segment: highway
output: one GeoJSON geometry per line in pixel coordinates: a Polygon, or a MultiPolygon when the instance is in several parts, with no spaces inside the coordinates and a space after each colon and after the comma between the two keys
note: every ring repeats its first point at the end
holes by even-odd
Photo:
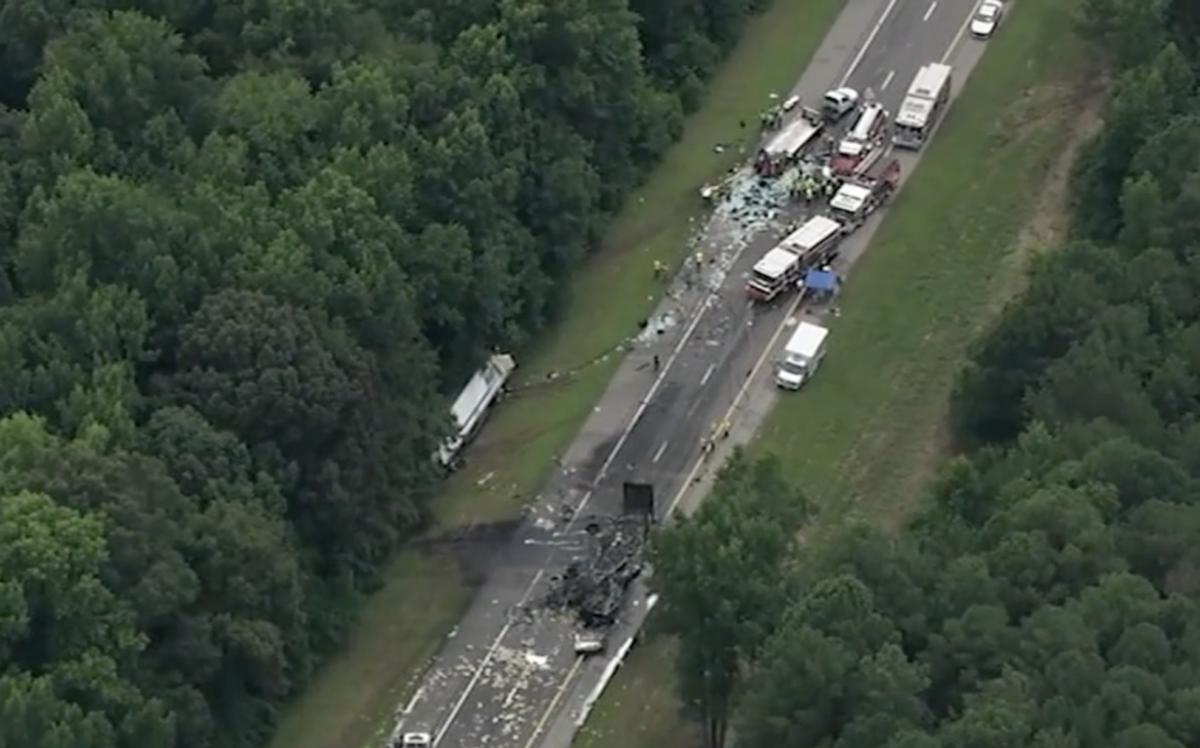
{"type": "MultiPolygon", "coordinates": [[[[660,511],[665,512],[693,472],[702,440],[738,395],[791,311],[784,305],[755,312],[745,302],[744,281],[753,263],[775,243],[791,215],[762,208],[773,198],[760,190],[733,201],[737,207],[718,211],[700,246],[707,263],[703,270],[681,280],[664,312],[649,322],[644,344],[630,355],[550,483],[533,504],[526,520],[490,566],[490,575],[403,714],[395,732],[432,732],[436,748],[531,748],[542,739],[559,711],[598,675],[598,664],[579,665],[571,648],[571,627],[557,620],[521,614],[525,606],[545,594],[551,577],[560,570],[578,545],[579,520],[584,514],[619,512],[622,481],[637,480],[654,484],[660,511]],[[656,354],[662,364],[658,372],[647,363],[656,354]]],[[[919,66],[947,57],[961,37],[975,0],[850,0],[795,90],[807,103],[835,85],[849,85],[873,96],[894,113],[919,66]]],[[[851,264],[866,247],[866,237],[850,237],[838,265],[851,264]]]]}

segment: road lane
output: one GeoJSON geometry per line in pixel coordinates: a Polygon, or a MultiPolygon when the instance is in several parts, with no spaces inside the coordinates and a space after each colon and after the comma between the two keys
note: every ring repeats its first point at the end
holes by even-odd
{"type": "MultiPolygon", "coordinates": [[[[480,746],[524,746],[574,662],[571,621],[536,618],[509,626],[468,692],[461,693],[462,705],[452,717],[445,718],[438,732],[440,748],[480,746]]],[[[716,302],[706,309],[677,359],[614,458],[609,471],[599,483],[587,508],[590,513],[611,514],[620,511],[622,481],[639,478],[644,465],[652,464],[671,480],[658,481],[656,487],[664,507],[672,484],[676,483],[690,461],[698,452],[701,431],[707,426],[698,408],[690,418],[684,416],[702,390],[700,384],[719,355],[730,348],[712,344],[722,342],[720,331],[730,330],[730,319],[744,319],[745,302],[740,289],[728,298],[739,302],[735,308],[716,302]],[[657,464],[650,461],[653,455],[662,444],[668,444],[657,464]]],[[[705,387],[710,389],[729,369],[718,364],[705,387]]],[[[533,598],[546,592],[549,580],[541,579],[533,598]]]]}
{"type": "MultiPolygon", "coordinates": [[[[861,91],[874,88],[878,100],[893,114],[899,106],[908,86],[921,66],[942,59],[975,6],[968,0],[943,0],[935,6],[927,0],[896,0],[895,6],[884,17],[884,23],[861,58],[849,60],[853,68],[840,81],[861,91]],[[890,74],[904,84],[880,93],[879,86],[890,74]]],[[[696,398],[695,404],[703,406],[706,417],[696,439],[707,435],[709,426],[717,422],[753,367],[755,361],[785,317],[785,304],[768,310],[753,312],[747,309],[729,326],[738,332],[733,340],[739,349],[729,359],[722,376],[713,378],[725,387],[706,386],[704,395],[696,398]]],[[[677,492],[681,471],[691,471],[697,442],[668,444],[668,453],[675,453],[672,460],[663,455],[658,463],[642,466],[643,477],[653,477],[670,496],[677,492]]],[[[728,305],[738,304],[742,291],[740,284],[731,284],[721,291],[728,305]]],[[[707,342],[698,335],[685,349],[700,357],[707,342]]],[[[850,240],[842,253],[857,256],[866,245],[850,240]]],[[[741,267],[741,277],[745,277],[759,254],[749,253],[741,267]]]]}
{"type": "Polygon", "coordinates": [[[930,62],[940,61],[975,7],[973,0],[896,0],[895,8],[851,75],[852,85],[858,85],[862,90],[872,92],[883,106],[894,114],[897,110],[920,67],[930,62]]]}
{"type": "MultiPolygon", "coordinates": [[[[570,544],[570,533],[546,518],[544,510],[518,531],[513,545],[493,566],[490,577],[405,715],[401,729],[434,731],[440,748],[525,745],[574,664],[569,626],[559,622],[523,619],[516,609],[546,591],[546,567],[561,568],[566,557],[555,545],[570,544]]],[[[753,317],[743,301],[742,285],[751,265],[777,240],[777,233],[764,231],[737,259],[710,307],[695,320],[695,334],[686,337],[678,328],[663,335],[668,345],[683,344],[670,362],[654,395],[639,408],[641,415],[624,434],[603,437],[587,461],[563,471],[547,494],[542,510],[561,504],[576,506],[586,497],[589,512],[613,512],[619,508],[621,481],[632,477],[653,480],[664,505],[690,470],[715,414],[733,399],[751,365],[782,320],[783,308],[753,317]],[[593,492],[588,489],[604,468],[608,468],[593,492]]],[[[919,0],[894,0],[863,54],[845,54],[845,67],[858,58],[848,84],[863,89],[878,87],[877,95],[893,112],[919,66],[938,57],[971,8],[968,4],[947,2],[925,17],[930,5],[919,0]]],[[[838,80],[820,81],[803,93],[808,100],[838,80]]]]}
{"type": "MultiPolygon", "coordinates": [[[[714,396],[699,399],[707,405],[708,421],[714,423],[751,406],[740,398],[753,388],[771,388],[771,350],[781,345],[795,316],[789,317],[790,309],[776,309],[755,320],[746,346],[730,361],[731,377],[726,390],[739,390],[731,395],[708,388],[705,394],[714,396]]],[[[962,43],[967,22],[974,8],[973,3],[960,1],[937,7],[925,22],[937,22],[937,26],[921,26],[920,46],[930,51],[910,56],[907,66],[913,76],[920,66],[930,61],[947,61],[956,66],[954,93],[960,92],[967,75],[981,57],[985,45],[968,40],[962,43]]],[[[538,740],[529,740],[524,748],[541,744],[546,748],[564,748],[569,745],[580,715],[587,713],[587,697],[601,677],[605,663],[595,660],[577,663],[551,700],[553,712],[546,712],[539,721],[538,740]]],[[[844,276],[864,252],[882,217],[878,215],[844,244],[836,268],[844,276]]],[[[645,610],[635,604],[631,617],[615,638],[618,643],[627,641],[642,623],[645,610]]],[[[884,68],[863,66],[853,71],[852,84],[865,86],[861,81],[877,75],[884,68]]],[[[908,175],[919,159],[918,154],[898,154],[908,175]]],[[[687,474],[681,480],[698,479],[697,464],[694,459],[687,462],[687,474]]],[[[899,106],[906,83],[883,104],[889,107],[899,106]]],[[[684,497],[683,486],[672,497],[672,503],[684,497]]],[[[797,90],[802,95],[812,94],[802,83],[797,90]]],[[[753,406],[761,417],[763,407],[753,406]]]]}

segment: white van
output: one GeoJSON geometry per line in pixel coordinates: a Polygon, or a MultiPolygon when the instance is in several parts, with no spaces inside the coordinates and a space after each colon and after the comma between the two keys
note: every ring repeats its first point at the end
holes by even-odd
{"type": "Polygon", "coordinates": [[[828,329],[819,325],[807,322],[800,322],[790,338],[784,350],[784,356],[779,365],[776,374],[776,384],[781,388],[789,390],[799,390],[816,372],[825,354],[828,329]]]}

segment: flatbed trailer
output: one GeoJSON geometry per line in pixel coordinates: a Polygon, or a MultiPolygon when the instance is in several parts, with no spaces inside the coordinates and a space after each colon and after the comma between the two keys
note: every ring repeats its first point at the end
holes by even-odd
{"type": "Polygon", "coordinates": [[[825,122],[821,112],[803,107],[800,116],[782,127],[778,133],[760,150],[755,160],[755,170],[761,177],[778,177],[799,161],[801,157],[823,130],[825,122]]]}

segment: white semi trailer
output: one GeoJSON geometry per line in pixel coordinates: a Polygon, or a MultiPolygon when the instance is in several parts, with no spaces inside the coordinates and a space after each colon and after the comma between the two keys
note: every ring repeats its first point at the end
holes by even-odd
{"type": "Polygon", "coordinates": [[[451,408],[451,414],[457,431],[443,443],[435,456],[435,460],[448,469],[453,469],[460,464],[462,451],[466,445],[478,432],[492,406],[497,401],[516,366],[513,356],[505,354],[495,354],[489,358],[484,367],[474,375],[457,397],[451,408]]]}

